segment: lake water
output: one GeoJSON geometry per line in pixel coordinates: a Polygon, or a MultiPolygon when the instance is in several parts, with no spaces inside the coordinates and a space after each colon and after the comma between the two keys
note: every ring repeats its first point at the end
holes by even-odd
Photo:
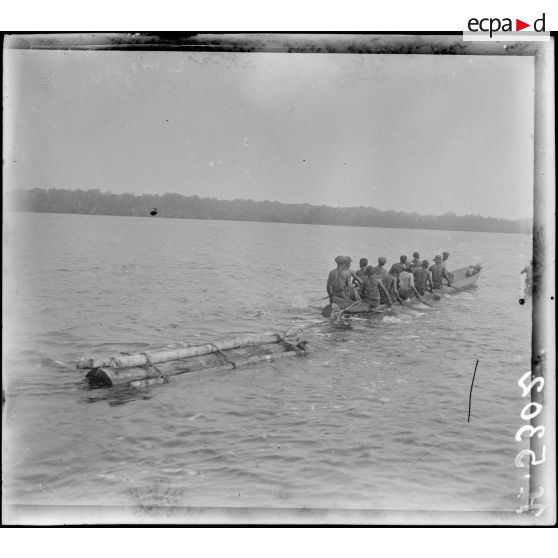
{"type": "Polygon", "coordinates": [[[239,222],[21,213],[8,216],[4,232],[4,348],[3,503],[48,511],[58,506],[125,506],[144,522],[160,506],[200,508],[321,509],[503,512],[516,510],[525,470],[514,468],[515,454],[527,445],[514,441],[524,403],[517,381],[530,367],[531,305],[519,305],[520,272],[531,257],[531,237],[523,235],[239,222]],[[450,270],[483,261],[484,270],[475,290],[444,297],[431,308],[373,319],[351,318],[345,325],[333,324],[320,316],[327,275],[339,253],[353,258],[387,256],[389,265],[401,254],[416,251],[429,260],[446,248],[452,253],[450,270]],[[226,372],[202,372],[173,377],[168,385],[138,390],[90,389],[74,366],[79,357],[146,350],[182,342],[201,342],[235,334],[285,330],[304,327],[310,356],[226,372]],[[478,358],[470,422],[467,418],[471,379],[478,358]]]}

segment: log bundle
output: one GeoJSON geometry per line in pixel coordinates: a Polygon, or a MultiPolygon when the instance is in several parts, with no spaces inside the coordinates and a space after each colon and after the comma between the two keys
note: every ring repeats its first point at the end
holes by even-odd
{"type": "Polygon", "coordinates": [[[109,387],[121,385],[140,387],[167,383],[170,376],[203,370],[219,371],[233,369],[261,362],[272,362],[280,358],[305,355],[305,342],[292,344],[273,332],[264,334],[251,335],[170,350],[160,350],[134,354],[120,354],[107,357],[82,359],[77,364],[77,369],[87,369],[86,378],[90,385],[98,387],[109,387]]]}

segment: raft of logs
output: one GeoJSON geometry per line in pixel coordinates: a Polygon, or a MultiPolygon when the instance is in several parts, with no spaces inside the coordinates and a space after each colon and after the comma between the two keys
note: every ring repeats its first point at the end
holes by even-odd
{"type": "Polygon", "coordinates": [[[171,376],[202,370],[213,371],[221,371],[243,367],[254,363],[271,362],[283,357],[304,356],[306,341],[291,343],[276,333],[265,333],[239,337],[174,349],[162,349],[132,354],[118,354],[107,357],[81,359],[76,365],[78,369],[88,370],[85,376],[91,386],[98,387],[109,387],[125,385],[136,387],[142,387],[166,383],[171,376]]]}

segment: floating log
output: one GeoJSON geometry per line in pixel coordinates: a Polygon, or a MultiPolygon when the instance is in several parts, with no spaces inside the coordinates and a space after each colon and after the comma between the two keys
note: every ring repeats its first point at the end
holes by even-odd
{"type": "MultiPolygon", "coordinates": [[[[139,387],[166,383],[170,376],[203,370],[208,371],[217,371],[228,370],[260,362],[271,362],[286,356],[301,356],[305,354],[305,341],[294,345],[284,340],[278,334],[268,335],[260,336],[250,336],[251,344],[222,350],[217,347],[233,344],[235,340],[217,342],[211,345],[213,351],[202,354],[195,354],[197,349],[209,347],[202,345],[195,347],[189,347],[190,356],[160,362],[156,365],[152,362],[139,366],[120,366],[116,367],[104,365],[94,367],[85,375],[91,386],[102,387],[109,387],[123,385],[139,387]],[[255,344],[257,337],[263,342],[255,344]],[[267,341],[271,338],[272,342],[267,341]]],[[[114,362],[110,359],[90,359],[84,362],[114,362]]],[[[121,355],[129,358],[128,362],[134,362],[137,355],[121,355]]],[[[245,342],[248,338],[242,338],[245,342]]]]}
{"type": "Polygon", "coordinates": [[[82,359],[75,365],[79,369],[91,369],[105,367],[109,367],[115,370],[123,368],[156,364],[164,362],[208,354],[215,352],[229,350],[234,348],[258,345],[268,343],[278,343],[283,339],[279,334],[273,333],[264,333],[239,337],[227,340],[216,341],[216,342],[176,349],[164,349],[129,355],[120,354],[109,357],[82,359]]]}

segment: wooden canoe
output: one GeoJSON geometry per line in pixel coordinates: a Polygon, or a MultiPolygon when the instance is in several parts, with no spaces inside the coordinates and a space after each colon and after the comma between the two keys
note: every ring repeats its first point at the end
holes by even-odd
{"type": "Polygon", "coordinates": [[[306,342],[291,343],[278,334],[270,334],[252,335],[170,350],[163,349],[149,352],[133,354],[118,354],[109,357],[82,359],[77,363],[77,368],[88,370],[85,377],[92,387],[110,387],[124,385],[141,387],[166,383],[171,376],[203,370],[220,371],[243,367],[254,363],[271,362],[283,357],[304,356],[306,342]]]}
{"type": "MultiPolygon", "coordinates": [[[[479,264],[464,267],[454,271],[450,272],[453,278],[452,284],[455,288],[445,285],[434,291],[437,292],[457,293],[457,291],[469,289],[474,286],[480,277],[482,266],[479,264]]],[[[381,306],[374,308],[362,301],[357,302],[349,300],[333,297],[333,303],[340,307],[346,314],[381,314],[390,312],[389,307],[381,306]]],[[[329,303],[322,311],[322,315],[326,317],[330,316],[332,312],[332,307],[329,303]]],[[[425,295],[425,299],[434,300],[439,297],[435,294],[433,298],[425,295]]]]}
{"type": "Polygon", "coordinates": [[[450,273],[452,276],[452,284],[455,288],[449,286],[444,284],[440,290],[451,294],[456,292],[456,290],[465,290],[469,289],[475,285],[480,277],[482,266],[479,264],[461,268],[450,273]]]}

